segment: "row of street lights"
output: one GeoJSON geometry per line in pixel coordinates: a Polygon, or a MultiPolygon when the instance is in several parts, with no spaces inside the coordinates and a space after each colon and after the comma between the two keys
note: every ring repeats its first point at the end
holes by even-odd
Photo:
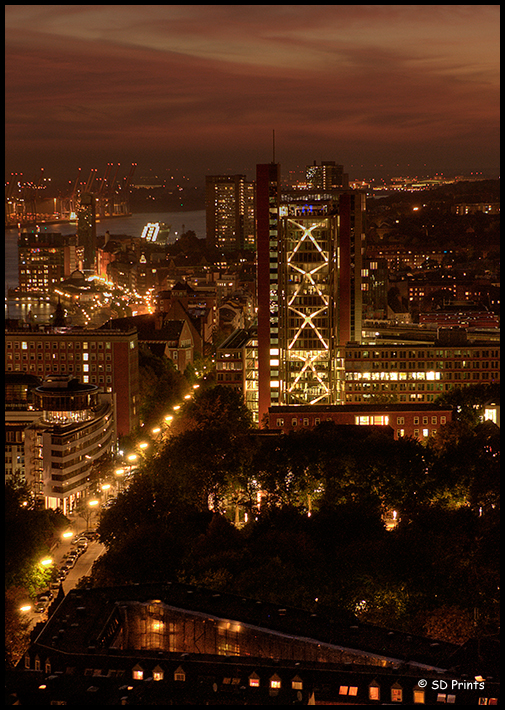
{"type": "MultiPolygon", "coordinates": [[[[173,420],[175,415],[173,414],[166,414],[160,424],[151,429],[151,434],[157,438],[159,435],[158,444],[162,437],[164,432],[162,427],[166,427],[165,432],[167,431],[173,420]]],[[[127,466],[130,470],[134,463],[138,461],[139,455],[138,453],[131,453],[126,455],[127,466]]],[[[142,452],[149,448],[150,443],[146,441],[140,441],[137,446],[142,452]]],[[[173,406],[173,410],[176,415],[181,408],[182,403],[173,406]]],[[[124,474],[124,468],[119,468],[115,470],[115,474],[119,476],[124,474]]],[[[190,400],[193,394],[191,393],[184,396],[184,400],[190,400]]],[[[193,390],[199,389],[200,385],[197,384],[193,385],[193,390]]]]}

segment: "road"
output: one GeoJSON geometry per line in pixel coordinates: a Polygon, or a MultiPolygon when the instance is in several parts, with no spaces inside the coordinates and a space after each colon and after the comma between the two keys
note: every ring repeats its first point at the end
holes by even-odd
{"type": "MultiPolygon", "coordinates": [[[[96,541],[88,542],[88,546],[85,552],[78,557],[74,566],[63,581],[63,590],[65,594],[75,587],[81,577],[90,575],[93,563],[105,550],[105,546],[96,541]]],[[[51,556],[55,569],[59,570],[63,565],[66,555],[76,547],[71,544],[72,537],[67,540],[63,540],[52,547],[51,552],[51,556]]],[[[72,532],[76,535],[86,529],[86,525],[83,519],[78,516],[68,516],[72,523],[72,532]]],[[[47,621],[47,610],[42,613],[37,613],[32,610],[27,613],[30,620],[30,630],[36,623],[47,621]]],[[[91,520],[90,528],[95,530],[98,515],[94,513],[91,520]]],[[[53,590],[54,597],[58,595],[58,590],[53,590]]]]}

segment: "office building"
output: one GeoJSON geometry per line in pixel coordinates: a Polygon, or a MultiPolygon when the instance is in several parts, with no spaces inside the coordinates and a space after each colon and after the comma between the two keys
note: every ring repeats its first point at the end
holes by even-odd
{"type": "Polygon", "coordinates": [[[5,334],[5,373],[26,373],[42,378],[51,375],[72,375],[82,383],[96,385],[113,395],[114,401],[117,432],[119,436],[130,434],[139,424],[139,413],[138,335],[136,328],[129,326],[122,329],[112,327],[108,324],[100,329],[88,330],[77,328],[55,328],[48,326],[39,326],[31,329],[18,327],[15,323],[8,322],[5,334]]]}
{"type": "Polygon", "coordinates": [[[90,193],[82,193],[80,197],[80,203],[77,215],[77,235],[79,245],[83,247],[83,270],[87,276],[96,274],[97,265],[96,258],[97,254],[96,231],[96,199],[94,195],[90,193]]]}
{"type": "Polygon", "coordinates": [[[56,233],[38,232],[34,233],[22,233],[18,239],[18,258],[19,292],[24,293],[50,293],[53,288],[59,284],[73,272],[82,266],[82,250],[79,246],[75,235],[63,235],[56,233]]]}
{"type": "Polygon", "coordinates": [[[341,345],[361,340],[362,297],[361,282],[365,201],[363,193],[343,189],[296,191],[280,195],[280,166],[276,164],[257,165],[258,341],[259,394],[259,422],[267,414],[269,405],[282,404],[338,403],[343,400],[343,367],[341,345]]]}
{"type": "Polygon", "coordinates": [[[33,390],[35,407],[41,416],[26,428],[24,434],[25,473],[27,485],[34,495],[37,505],[44,508],[60,508],[64,514],[68,514],[91,484],[93,473],[110,459],[116,441],[112,401],[112,396],[103,394],[97,386],[78,382],[77,378],[69,376],[49,376],[33,390]]]}
{"type": "Polygon", "coordinates": [[[207,246],[226,251],[249,249],[255,249],[255,224],[254,201],[255,188],[254,183],[246,181],[246,175],[220,175],[206,177],[206,214],[207,246]]]}
{"type": "Polygon", "coordinates": [[[384,342],[347,344],[344,351],[345,389],[345,403],[384,401],[430,404],[440,395],[455,387],[477,384],[498,384],[500,380],[500,364],[498,343],[475,343],[464,340],[460,344],[452,343],[449,338],[431,342],[402,341],[394,343],[384,342]]]}

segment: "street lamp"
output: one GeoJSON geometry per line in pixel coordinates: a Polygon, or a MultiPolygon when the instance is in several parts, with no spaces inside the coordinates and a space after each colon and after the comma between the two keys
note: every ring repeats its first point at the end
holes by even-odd
{"type": "Polygon", "coordinates": [[[89,528],[89,523],[93,509],[97,507],[99,505],[99,501],[95,499],[93,499],[88,501],[88,506],[86,509],[86,530],[90,529],[89,528]]]}
{"type": "Polygon", "coordinates": [[[101,490],[105,492],[106,494],[106,502],[108,499],[109,495],[109,491],[111,487],[111,485],[107,483],[101,486],[101,490]]]}
{"type": "Polygon", "coordinates": [[[118,477],[116,480],[117,492],[119,493],[120,492],[122,488],[121,483],[122,485],[123,477],[125,472],[123,468],[116,468],[114,474],[118,477]]]}

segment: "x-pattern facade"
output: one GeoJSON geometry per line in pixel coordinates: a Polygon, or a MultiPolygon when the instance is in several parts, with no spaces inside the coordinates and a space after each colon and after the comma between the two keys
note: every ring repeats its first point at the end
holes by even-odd
{"type": "Polygon", "coordinates": [[[284,390],[286,403],[311,403],[332,401],[331,388],[331,367],[334,326],[334,299],[331,295],[335,271],[333,267],[334,239],[334,225],[330,218],[319,218],[301,219],[285,218],[283,240],[286,249],[285,260],[286,335],[284,360],[285,364],[284,390]]]}

